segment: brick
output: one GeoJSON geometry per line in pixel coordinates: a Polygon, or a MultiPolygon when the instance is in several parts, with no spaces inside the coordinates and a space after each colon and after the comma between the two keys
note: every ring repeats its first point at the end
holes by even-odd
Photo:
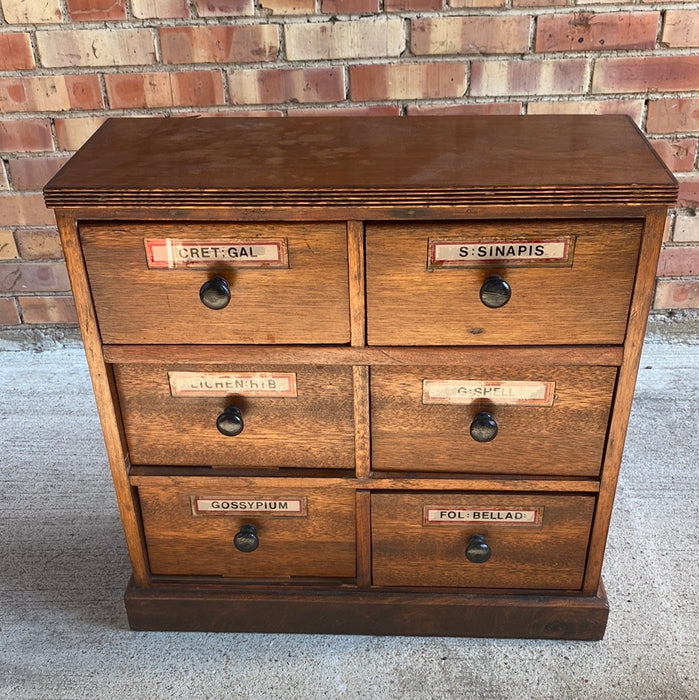
{"type": "Polygon", "coordinates": [[[0,194],[0,222],[6,226],[48,226],[55,225],[55,219],[52,211],[46,208],[41,194],[15,194],[0,194]]]}
{"type": "Polygon", "coordinates": [[[63,262],[35,263],[20,263],[6,263],[0,265],[0,294],[35,292],[57,292],[70,290],[67,272],[63,262]]]}
{"type": "Polygon", "coordinates": [[[248,16],[254,14],[254,0],[195,0],[195,7],[199,16],[204,17],[235,16],[248,16]]]}
{"type": "Polygon", "coordinates": [[[37,31],[36,38],[42,65],[49,67],[82,66],[95,67],[106,66],[145,65],[156,63],[155,43],[153,32],[149,29],[97,29],[99,30],[49,31],[37,31]]]}
{"type": "Polygon", "coordinates": [[[9,171],[14,191],[27,190],[25,191],[41,190],[48,181],[68,160],[68,156],[52,156],[50,157],[33,157],[13,158],[8,160],[9,171]]]}
{"type": "Polygon", "coordinates": [[[695,242],[699,243],[699,216],[677,216],[676,219],[673,237],[673,241],[678,242],[695,242]]]}
{"type": "Polygon", "coordinates": [[[454,9],[467,8],[488,8],[505,7],[507,3],[507,0],[449,0],[449,7],[454,9]]]}
{"type": "Polygon", "coordinates": [[[655,139],[651,141],[653,147],[663,160],[669,169],[675,172],[691,172],[694,168],[694,164],[697,152],[697,139],[655,139]]]}
{"type": "Polygon", "coordinates": [[[695,276],[699,275],[699,247],[677,246],[665,247],[661,250],[657,271],[657,277],[672,277],[695,276]]]}
{"type": "Polygon", "coordinates": [[[35,63],[32,48],[30,42],[28,33],[12,32],[0,33],[0,70],[19,70],[34,69],[35,63]]]}
{"type": "Polygon", "coordinates": [[[470,54],[526,53],[529,45],[530,18],[526,16],[467,16],[463,17],[422,18],[411,20],[411,51],[416,55],[439,54],[455,54],[459,55],[470,54]]]}
{"type": "Polygon", "coordinates": [[[50,151],[54,149],[49,119],[31,119],[0,120],[0,152],[25,152],[50,151]]]}
{"type": "Polygon", "coordinates": [[[631,117],[640,126],[645,101],[641,99],[627,99],[625,100],[595,100],[557,101],[552,102],[546,101],[528,103],[527,114],[595,114],[599,115],[614,114],[625,114],[631,117]]]}
{"type": "Polygon", "coordinates": [[[19,253],[15,240],[11,230],[2,229],[0,232],[0,260],[9,260],[19,258],[19,253]]]}
{"type": "Polygon", "coordinates": [[[350,91],[351,99],[356,101],[377,100],[461,97],[466,92],[467,79],[466,64],[461,62],[446,62],[444,63],[412,64],[408,63],[396,64],[356,65],[349,68],[350,91]]]}
{"type": "Polygon", "coordinates": [[[17,246],[22,259],[27,260],[50,260],[61,259],[63,255],[58,232],[55,228],[45,228],[43,229],[19,229],[16,233],[17,246]]]}
{"type": "Polygon", "coordinates": [[[654,308],[659,309],[694,309],[699,308],[699,281],[665,280],[659,280],[657,283],[654,304],[654,308]]]}
{"type": "Polygon", "coordinates": [[[341,68],[309,68],[307,69],[265,69],[232,71],[229,77],[229,82],[232,104],[272,104],[292,102],[304,103],[344,101],[345,95],[344,74],[341,68]]]}
{"type": "Polygon", "coordinates": [[[610,12],[599,14],[579,12],[570,14],[542,15],[538,17],[535,40],[535,51],[577,51],[627,49],[649,49],[654,48],[660,16],[660,12],[610,12]]]}
{"type": "Polygon", "coordinates": [[[668,98],[649,101],[646,128],[649,133],[675,133],[696,132],[699,128],[699,98],[668,98]]]}
{"type": "Polygon", "coordinates": [[[30,297],[18,297],[18,300],[24,324],[77,324],[77,317],[74,303],[72,297],[60,296],[34,296],[30,297]]]}
{"type": "Polygon", "coordinates": [[[400,116],[400,107],[397,105],[379,105],[359,106],[336,107],[320,107],[288,109],[288,117],[327,116],[400,116]]]}
{"type": "Polygon", "coordinates": [[[699,83],[699,55],[687,56],[650,56],[627,58],[618,58],[598,59],[595,64],[592,86],[593,93],[614,93],[637,92],[643,93],[669,91],[694,90],[699,83]]]}
{"type": "Polygon", "coordinates": [[[135,17],[141,19],[190,18],[190,13],[189,4],[188,0],[131,0],[132,11],[135,17]]]}
{"type": "Polygon", "coordinates": [[[17,325],[21,322],[20,321],[16,305],[13,299],[5,298],[0,298],[0,326],[17,325]]]}
{"type": "Polygon", "coordinates": [[[665,14],[665,20],[662,35],[661,42],[669,47],[678,48],[688,48],[699,47],[699,10],[693,10],[689,11],[681,10],[667,10],[665,14]]]}
{"type": "Polygon", "coordinates": [[[270,61],[277,58],[280,43],[278,25],[270,24],[232,26],[180,27],[170,27],[160,29],[162,60],[164,64],[193,63],[247,62],[270,61]]]}
{"type": "Polygon", "coordinates": [[[392,12],[407,11],[411,12],[422,11],[438,11],[443,9],[443,0],[384,0],[384,8],[386,12],[392,12]]]}
{"type": "Polygon", "coordinates": [[[126,11],[125,0],[66,0],[68,12],[72,21],[78,21],[120,20],[126,18],[126,11]]]}
{"type": "Polygon", "coordinates": [[[174,73],[139,73],[106,75],[105,80],[110,108],[133,108],[185,106],[201,106],[220,105],[224,103],[222,76],[218,71],[183,71],[174,73]]]}
{"type": "Polygon", "coordinates": [[[380,9],[380,0],[322,0],[321,7],[321,12],[329,14],[367,14],[378,13],[380,9]]]}
{"type": "Polygon", "coordinates": [[[287,24],[284,29],[287,58],[292,61],[301,60],[345,59],[369,57],[398,57],[406,47],[402,19],[381,18],[365,20],[294,24],[287,24]]]}
{"type": "Polygon", "coordinates": [[[105,121],[106,117],[79,117],[75,118],[55,118],[55,126],[58,150],[74,151],[78,150],[97,129],[105,121]]]}
{"type": "Polygon", "coordinates": [[[268,15],[286,15],[315,14],[315,0],[259,0],[260,13],[268,15]]]}
{"type": "Polygon", "coordinates": [[[511,115],[517,115],[521,114],[522,102],[501,102],[499,103],[465,104],[445,105],[408,105],[407,110],[408,116],[425,115],[500,115],[504,114],[511,115]]]}
{"type": "Polygon", "coordinates": [[[699,206],[699,175],[694,176],[678,176],[679,185],[678,206],[683,207],[695,207],[699,206]]]}
{"type": "Polygon", "coordinates": [[[58,75],[54,76],[0,78],[0,112],[31,112],[100,109],[105,108],[97,75],[58,75]]]}
{"type": "Polygon", "coordinates": [[[10,189],[9,186],[9,182],[5,168],[4,163],[0,159],[0,189],[5,191],[10,189]]]}
{"type": "Polygon", "coordinates": [[[574,0],[512,0],[512,6],[516,8],[519,7],[542,7],[547,8],[551,7],[568,6],[574,4],[574,0]]]}
{"type": "Polygon", "coordinates": [[[1,5],[5,20],[9,24],[36,24],[61,22],[63,18],[62,12],[60,6],[60,0],[43,0],[39,2],[36,0],[0,0],[1,5]]]}
{"type": "Polygon", "coordinates": [[[473,61],[471,72],[471,94],[475,96],[507,96],[524,94],[547,95],[581,94],[588,82],[589,64],[586,59],[562,59],[529,61],[519,60],[503,61],[473,61]]]}

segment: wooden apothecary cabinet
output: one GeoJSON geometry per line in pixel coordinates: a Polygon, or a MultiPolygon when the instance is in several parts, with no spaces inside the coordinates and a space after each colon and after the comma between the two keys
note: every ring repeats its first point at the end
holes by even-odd
{"type": "Polygon", "coordinates": [[[598,639],[604,632],[609,608],[601,579],[603,555],[666,213],[676,198],[677,184],[629,118],[583,116],[233,119],[110,119],[45,188],[46,203],[56,211],[133,569],[125,600],[130,624],[134,629],[399,634],[598,639]]]}

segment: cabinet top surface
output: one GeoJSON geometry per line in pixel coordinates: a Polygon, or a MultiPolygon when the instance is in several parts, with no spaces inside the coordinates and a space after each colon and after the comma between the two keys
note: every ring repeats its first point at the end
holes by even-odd
{"type": "Polygon", "coordinates": [[[678,184],[630,119],[623,116],[530,116],[414,117],[223,118],[121,118],[108,120],[45,188],[44,193],[48,206],[211,206],[265,206],[265,202],[299,206],[336,204],[341,206],[372,205],[468,204],[494,197],[498,202],[515,203],[524,194],[535,203],[595,201],[674,203],[678,184]]]}

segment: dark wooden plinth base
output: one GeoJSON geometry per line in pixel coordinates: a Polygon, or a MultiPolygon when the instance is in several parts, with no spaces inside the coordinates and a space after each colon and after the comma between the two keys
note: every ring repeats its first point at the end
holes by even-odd
{"type": "Polygon", "coordinates": [[[304,591],[248,591],[198,587],[190,585],[160,584],[142,590],[130,584],[126,591],[125,600],[130,627],[134,630],[338,634],[525,638],[598,640],[603,637],[608,615],[608,604],[603,586],[591,597],[519,595],[465,595],[344,590],[304,591]]]}

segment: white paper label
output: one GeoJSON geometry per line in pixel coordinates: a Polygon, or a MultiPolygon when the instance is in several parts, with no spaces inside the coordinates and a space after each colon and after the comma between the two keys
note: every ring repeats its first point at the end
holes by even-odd
{"type": "Polygon", "coordinates": [[[205,242],[165,238],[163,239],[144,239],[147,264],[152,269],[171,269],[180,267],[197,268],[207,268],[220,265],[240,267],[255,267],[284,268],[288,267],[288,257],[286,241],[282,239],[268,240],[209,241],[205,242]]]}
{"type": "Polygon", "coordinates": [[[168,376],[172,397],[218,397],[233,396],[283,398],[297,398],[296,373],[252,372],[222,373],[207,372],[203,373],[180,371],[169,371],[168,376]]]}
{"type": "Polygon", "coordinates": [[[544,508],[509,509],[493,508],[463,508],[456,506],[425,506],[424,511],[424,524],[457,524],[518,525],[535,525],[540,524],[544,508]]]}
{"type": "Polygon", "coordinates": [[[552,406],[555,394],[555,382],[523,381],[493,381],[448,379],[444,380],[432,380],[424,379],[423,384],[423,404],[462,404],[467,405],[477,401],[484,400],[496,405],[552,406]]]}
{"type": "Polygon", "coordinates": [[[216,498],[192,497],[192,509],[195,514],[234,515],[268,515],[301,516],[306,514],[306,498],[298,498],[269,499],[241,498],[216,498]]]}
{"type": "Polygon", "coordinates": [[[532,240],[528,239],[508,240],[482,240],[478,241],[429,239],[428,269],[434,269],[453,267],[477,267],[497,265],[502,266],[513,266],[533,264],[562,265],[572,264],[572,257],[574,237],[552,240],[532,240]]]}

